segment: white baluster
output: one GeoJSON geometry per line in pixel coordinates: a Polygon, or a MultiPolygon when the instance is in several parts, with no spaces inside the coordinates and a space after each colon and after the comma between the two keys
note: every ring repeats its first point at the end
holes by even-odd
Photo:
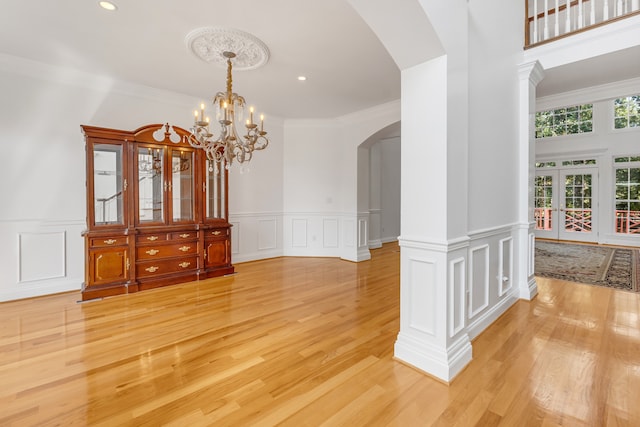
{"type": "Polygon", "coordinates": [[[554,34],[556,37],[559,36],[559,0],[556,0],[555,3],[555,19],[554,34]]]}
{"type": "Polygon", "coordinates": [[[596,1],[592,0],[590,2],[590,25],[594,25],[595,23],[595,2],[596,1]]]}
{"type": "Polygon", "coordinates": [[[565,33],[567,33],[571,32],[571,16],[570,9],[571,7],[570,0],[566,0],[566,14],[565,29],[565,33]]]}
{"type": "Polygon", "coordinates": [[[604,0],[603,11],[603,22],[608,20],[609,18],[609,7],[608,0],[604,0]]]}
{"type": "Polygon", "coordinates": [[[533,7],[533,43],[537,43],[538,39],[538,33],[537,12],[537,0],[534,0],[533,7]]]}
{"type": "Polygon", "coordinates": [[[544,25],[543,36],[545,40],[549,38],[549,34],[548,23],[549,19],[548,18],[548,0],[544,0],[544,25]]]}
{"type": "Polygon", "coordinates": [[[640,8],[640,0],[632,0],[632,4],[631,8],[632,12],[638,11],[640,8]]]}
{"type": "Polygon", "coordinates": [[[577,28],[580,29],[583,27],[583,0],[579,0],[578,3],[578,16],[577,20],[578,20],[577,24],[577,28]]]}
{"type": "Polygon", "coordinates": [[[615,14],[616,17],[622,15],[623,13],[623,9],[622,0],[618,0],[615,14]]]}

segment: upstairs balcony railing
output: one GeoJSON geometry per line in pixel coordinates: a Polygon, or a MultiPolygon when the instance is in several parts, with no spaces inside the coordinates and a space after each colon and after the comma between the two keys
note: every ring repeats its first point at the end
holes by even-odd
{"type": "Polygon", "coordinates": [[[576,33],[584,31],[640,13],[640,0],[525,0],[525,7],[527,14],[525,21],[525,49],[576,33]]]}

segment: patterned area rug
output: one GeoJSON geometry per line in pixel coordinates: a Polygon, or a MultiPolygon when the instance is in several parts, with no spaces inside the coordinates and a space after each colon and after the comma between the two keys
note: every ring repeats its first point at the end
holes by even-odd
{"type": "Polygon", "coordinates": [[[636,249],[619,248],[589,245],[536,241],[535,258],[535,275],[588,284],[603,286],[630,291],[639,292],[640,280],[640,250],[636,249]]]}

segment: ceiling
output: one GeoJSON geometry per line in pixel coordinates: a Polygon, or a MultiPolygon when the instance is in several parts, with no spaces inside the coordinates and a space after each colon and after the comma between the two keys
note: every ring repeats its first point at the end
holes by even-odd
{"type": "MultiPolygon", "coordinates": [[[[346,0],[301,1],[297,0],[179,0],[114,0],[119,9],[111,13],[99,7],[97,0],[50,0],[4,2],[0,22],[0,52],[75,69],[156,88],[164,89],[208,100],[225,86],[225,70],[200,60],[188,50],[185,38],[192,30],[203,27],[228,27],[251,33],[267,45],[270,51],[270,60],[260,69],[234,72],[234,90],[242,95],[261,112],[284,118],[332,118],[400,99],[400,71],[379,40],[346,0]],[[299,74],[308,77],[303,83],[297,80],[299,74]]],[[[619,64],[623,55],[619,53],[610,58],[602,58],[549,71],[537,90],[540,96],[638,76],[640,57],[637,49],[623,57],[633,62],[627,67],[611,67],[611,63],[619,64]]]]}
{"type": "Polygon", "coordinates": [[[233,72],[234,91],[244,96],[250,104],[270,115],[289,118],[332,118],[399,99],[400,95],[400,71],[379,40],[346,0],[328,0],[316,1],[282,0],[257,1],[253,0],[113,0],[119,8],[113,13],[100,8],[97,0],[41,0],[33,2],[14,1],[4,2],[0,18],[0,52],[90,72],[147,86],[169,90],[209,100],[217,92],[225,89],[225,69],[202,61],[187,49],[185,38],[192,30],[203,27],[228,27],[248,32],[266,44],[270,52],[270,60],[260,69],[233,72]],[[308,77],[305,82],[297,81],[299,74],[308,77]]]}

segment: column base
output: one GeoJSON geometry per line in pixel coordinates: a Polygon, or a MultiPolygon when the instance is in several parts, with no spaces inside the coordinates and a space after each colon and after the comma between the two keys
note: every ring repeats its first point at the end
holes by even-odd
{"type": "Polygon", "coordinates": [[[394,347],[394,357],[400,361],[418,369],[448,384],[455,376],[461,372],[472,359],[472,347],[468,335],[463,335],[448,348],[441,348],[415,339],[400,332],[394,347]]]}

